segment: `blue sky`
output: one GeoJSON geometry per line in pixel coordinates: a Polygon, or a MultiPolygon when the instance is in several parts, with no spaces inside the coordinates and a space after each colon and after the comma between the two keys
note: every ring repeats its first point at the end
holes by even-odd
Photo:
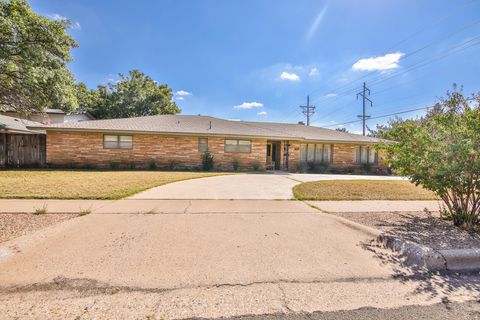
{"type": "MultiPolygon", "coordinates": [[[[176,93],[176,99],[184,114],[203,114],[229,119],[261,121],[296,122],[304,119],[298,106],[306,103],[307,94],[317,109],[311,124],[335,128],[339,123],[355,121],[362,108],[355,95],[365,81],[370,88],[374,105],[367,110],[374,117],[427,106],[450,89],[453,82],[464,85],[465,94],[480,91],[480,0],[361,0],[315,0],[246,0],[238,1],[208,0],[128,1],[58,0],[46,1],[34,0],[30,2],[35,12],[52,17],[66,17],[74,21],[70,33],[81,46],[73,51],[74,59],[70,66],[78,81],[84,82],[90,87],[118,79],[117,74],[139,69],[161,83],[167,83],[176,93]]],[[[361,132],[360,122],[344,125],[351,132],[361,132]]],[[[389,118],[379,118],[368,121],[369,126],[385,122],[389,118]]],[[[405,113],[403,117],[414,117],[424,111],[405,113]]]]}

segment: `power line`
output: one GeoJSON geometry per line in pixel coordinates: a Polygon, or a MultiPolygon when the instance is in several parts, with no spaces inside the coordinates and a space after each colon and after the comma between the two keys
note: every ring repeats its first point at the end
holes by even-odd
{"type": "MultiPolygon", "coordinates": [[[[480,20],[477,20],[469,24],[464,25],[458,29],[441,38],[431,42],[413,51],[408,53],[401,58],[405,59],[414,55],[426,49],[455,35],[462,32],[467,29],[479,24],[480,24],[480,20]]],[[[337,92],[343,88],[347,88],[349,89],[343,90],[342,89],[341,93],[346,93],[350,92],[355,89],[347,87],[350,86],[348,85],[370,76],[376,73],[378,71],[372,71],[356,79],[347,82],[347,83],[332,90],[329,92],[337,92]]],[[[310,94],[320,91],[322,89],[318,89],[311,92],[310,94]]],[[[318,101],[326,98],[324,97],[320,97],[318,101]]]]}
{"type": "MultiPolygon", "coordinates": [[[[432,107],[421,107],[423,108],[419,108],[402,111],[388,114],[384,115],[374,116],[375,117],[370,117],[370,119],[377,119],[391,116],[396,115],[408,113],[416,111],[425,110],[432,107]]],[[[339,126],[347,124],[356,123],[362,121],[360,120],[355,120],[351,121],[340,123],[330,125],[322,126],[323,127],[332,127],[339,126]]]]}
{"type": "MultiPolygon", "coordinates": [[[[480,35],[478,35],[473,38],[451,47],[444,51],[427,59],[418,62],[408,67],[397,72],[395,72],[386,77],[384,77],[381,75],[371,80],[370,85],[378,83],[406,73],[419,68],[435,62],[440,60],[444,58],[453,53],[459,52],[480,44],[480,39],[480,35]]],[[[346,105],[336,109],[324,116],[327,117],[334,113],[344,109],[347,107],[350,107],[350,105],[346,105]]]]}

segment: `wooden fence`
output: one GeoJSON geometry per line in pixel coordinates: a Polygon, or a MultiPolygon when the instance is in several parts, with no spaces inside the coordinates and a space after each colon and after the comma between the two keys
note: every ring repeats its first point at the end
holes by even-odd
{"type": "Polygon", "coordinates": [[[46,159],[46,136],[38,134],[0,134],[0,167],[26,167],[41,166],[45,165],[46,159]]]}

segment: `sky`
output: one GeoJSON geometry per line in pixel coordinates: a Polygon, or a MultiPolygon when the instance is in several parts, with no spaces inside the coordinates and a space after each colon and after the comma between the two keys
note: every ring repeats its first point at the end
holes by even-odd
{"type": "Polygon", "coordinates": [[[30,0],[33,11],[54,19],[65,17],[73,21],[69,32],[80,46],[72,51],[73,61],[68,65],[76,78],[91,88],[118,80],[118,74],[137,68],[160,83],[166,83],[175,93],[175,99],[184,114],[203,114],[227,119],[297,123],[306,119],[298,106],[307,104],[307,94],[316,108],[310,124],[331,128],[344,127],[351,132],[359,133],[362,129],[357,117],[362,111],[362,100],[356,96],[366,81],[373,104],[365,109],[372,117],[366,124],[372,128],[389,120],[385,115],[418,109],[400,114],[405,118],[417,117],[451,88],[453,83],[463,86],[465,95],[480,91],[480,0],[329,0],[168,0],[158,1],[30,0]]]}

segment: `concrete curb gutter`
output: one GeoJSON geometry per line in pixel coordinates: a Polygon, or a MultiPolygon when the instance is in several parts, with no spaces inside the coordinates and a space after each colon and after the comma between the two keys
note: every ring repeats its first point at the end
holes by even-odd
{"type": "Polygon", "coordinates": [[[405,259],[404,263],[408,265],[413,265],[425,268],[431,271],[476,271],[480,270],[480,249],[459,249],[437,250],[432,248],[384,234],[380,234],[376,239],[377,242],[383,245],[384,247],[400,253],[405,259]]]}

